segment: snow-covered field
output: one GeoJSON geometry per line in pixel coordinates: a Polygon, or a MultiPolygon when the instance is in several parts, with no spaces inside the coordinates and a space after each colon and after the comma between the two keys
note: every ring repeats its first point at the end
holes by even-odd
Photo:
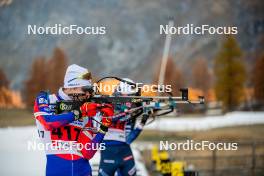
{"type": "Polygon", "coordinates": [[[165,118],[167,117],[162,118],[158,118],[152,123],[146,126],[145,129],[152,130],[173,131],[193,131],[206,130],[216,128],[227,127],[243,125],[262,124],[264,124],[264,112],[234,112],[219,116],[209,116],[205,117],[189,118],[178,117],[172,118],[173,117],[165,118]]]}
{"type": "Polygon", "coordinates": [[[7,176],[13,176],[17,175],[28,176],[38,176],[44,175],[45,162],[45,155],[43,151],[30,151],[26,148],[28,144],[27,141],[38,141],[37,131],[35,127],[15,127],[13,128],[4,128],[0,129],[0,140],[1,138],[0,153],[1,154],[0,161],[1,167],[0,171],[0,175],[7,176]]]}
{"type": "MultiPolygon", "coordinates": [[[[44,151],[38,150],[28,150],[28,142],[32,142],[36,141],[39,144],[39,140],[36,128],[37,127],[33,126],[28,127],[20,127],[0,128],[0,138],[1,142],[0,149],[0,176],[45,176],[45,167],[46,159],[44,151]]],[[[145,167],[142,161],[141,156],[138,150],[133,149],[133,153],[135,157],[137,168],[139,175],[144,176],[148,175],[145,167]]],[[[97,152],[93,159],[91,161],[92,168],[94,169],[93,175],[96,175],[100,159],[100,154],[97,152]]]]}

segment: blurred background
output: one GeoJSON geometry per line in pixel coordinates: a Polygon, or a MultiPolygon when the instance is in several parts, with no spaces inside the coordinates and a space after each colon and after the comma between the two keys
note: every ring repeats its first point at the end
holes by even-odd
{"type": "Polygon", "coordinates": [[[172,35],[164,83],[172,85],[174,95],[177,95],[179,87],[188,87],[190,92],[190,98],[194,99],[199,95],[204,95],[206,99],[206,106],[179,106],[175,112],[167,116],[155,120],[152,124],[148,125],[141,136],[133,146],[139,153],[140,161],[144,166],[149,175],[164,175],[166,171],[157,166],[157,160],[169,163],[170,168],[175,161],[179,175],[189,171],[201,175],[263,175],[264,169],[264,62],[264,3],[260,0],[239,0],[235,1],[223,0],[212,1],[206,0],[154,0],[150,1],[130,0],[125,1],[109,0],[95,1],[91,0],[85,1],[78,0],[72,1],[57,0],[53,1],[5,0],[0,0],[0,138],[4,144],[0,148],[1,175],[44,175],[42,167],[35,162],[45,157],[37,153],[26,156],[24,150],[17,149],[11,139],[18,141],[22,146],[26,146],[26,139],[35,139],[35,123],[32,114],[32,107],[35,96],[41,90],[49,90],[54,93],[62,85],[65,70],[69,64],[79,64],[89,69],[92,73],[95,80],[104,76],[112,76],[127,77],[139,82],[150,84],[157,83],[166,35],[160,35],[160,25],[167,25],[169,20],[173,20],[175,26],[185,26],[186,24],[218,26],[238,26],[238,35],[190,35],[172,35]],[[161,140],[168,140],[174,142],[192,139],[197,141],[206,140],[214,142],[239,142],[239,151],[193,151],[189,152],[183,151],[155,151],[155,146],[161,140]],[[27,35],[27,25],[52,26],[56,24],[86,26],[106,26],[106,35],[27,35]],[[21,163],[18,169],[11,169],[13,162],[21,163]],[[35,170],[28,167],[33,163],[35,170]]]}

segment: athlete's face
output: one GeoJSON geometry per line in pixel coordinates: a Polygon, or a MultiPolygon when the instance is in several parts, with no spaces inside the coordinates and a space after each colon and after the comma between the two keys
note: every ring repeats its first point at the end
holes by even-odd
{"type": "Polygon", "coordinates": [[[69,95],[73,95],[74,94],[77,99],[78,97],[78,100],[82,100],[87,99],[91,97],[91,93],[88,91],[84,91],[86,90],[81,87],[77,87],[75,88],[71,88],[65,89],[65,90],[64,92],[69,95]]]}

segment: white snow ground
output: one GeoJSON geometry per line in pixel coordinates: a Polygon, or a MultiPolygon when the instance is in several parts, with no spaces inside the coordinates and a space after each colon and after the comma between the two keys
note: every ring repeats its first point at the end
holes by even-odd
{"type": "MultiPolygon", "coordinates": [[[[32,143],[35,141],[39,144],[39,140],[36,128],[37,127],[33,126],[28,127],[20,127],[0,128],[0,139],[1,143],[0,148],[0,175],[3,176],[45,176],[45,169],[46,159],[44,151],[39,150],[33,151],[35,150],[28,150],[28,142],[32,143]]],[[[133,153],[135,157],[137,168],[138,175],[143,176],[147,176],[148,174],[146,169],[142,161],[141,156],[138,150],[133,149],[133,153]]],[[[92,166],[93,170],[93,175],[97,176],[97,172],[100,159],[100,154],[97,152],[96,154],[90,162],[92,166]]]]}
{"type": "MultiPolygon", "coordinates": [[[[0,148],[0,175],[3,176],[44,176],[45,170],[45,155],[43,151],[30,151],[27,149],[28,145],[28,141],[34,141],[38,142],[39,140],[36,129],[33,125],[29,127],[20,127],[0,128],[0,139],[1,143],[0,148]]],[[[217,116],[198,118],[161,118],[150,125],[146,126],[146,129],[156,130],[173,131],[198,130],[205,130],[214,128],[223,127],[242,125],[259,124],[264,124],[264,112],[234,112],[221,116],[217,116]]],[[[135,156],[137,165],[138,173],[143,176],[147,174],[146,168],[141,160],[141,156],[138,150],[134,149],[133,152],[135,156]]],[[[100,156],[98,152],[93,159],[91,163],[97,169],[100,158],[100,156]]]]}
{"type": "Polygon", "coordinates": [[[206,130],[215,128],[226,127],[237,126],[242,125],[263,124],[264,124],[264,112],[232,112],[221,116],[214,116],[198,117],[194,118],[174,117],[176,118],[170,117],[166,117],[158,118],[152,123],[146,126],[145,129],[152,130],[173,131],[195,131],[206,130]]]}

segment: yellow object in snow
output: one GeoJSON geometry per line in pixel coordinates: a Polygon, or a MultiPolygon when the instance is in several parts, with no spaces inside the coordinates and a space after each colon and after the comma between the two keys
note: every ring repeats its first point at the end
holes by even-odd
{"type": "Polygon", "coordinates": [[[177,161],[173,162],[171,164],[171,176],[184,176],[184,168],[186,164],[185,162],[177,161]]]}
{"type": "Polygon", "coordinates": [[[156,172],[157,171],[160,171],[161,168],[160,163],[159,153],[158,146],[157,147],[156,145],[152,147],[151,154],[151,158],[153,163],[155,167],[156,172]]]}
{"type": "Polygon", "coordinates": [[[186,165],[187,164],[183,161],[177,161],[171,162],[170,160],[169,153],[166,151],[159,151],[158,146],[157,147],[156,145],[152,147],[151,154],[151,158],[154,165],[155,163],[155,170],[161,173],[162,174],[171,174],[171,176],[184,176],[184,168],[186,165]]]}
{"type": "Polygon", "coordinates": [[[169,153],[166,151],[162,151],[159,153],[160,163],[160,172],[163,174],[170,174],[171,172],[171,164],[169,156],[169,153]]]}
{"type": "Polygon", "coordinates": [[[169,160],[169,155],[167,151],[161,151],[159,154],[160,161],[161,160],[169,160]]]}
{"type": "Polygon", "coordinates": [[[159,155],[158,147],[156,145],[152,147],[151,154],[152,161],[157,161],[155,160],[159,159],[158,153],[159,155]]]}

